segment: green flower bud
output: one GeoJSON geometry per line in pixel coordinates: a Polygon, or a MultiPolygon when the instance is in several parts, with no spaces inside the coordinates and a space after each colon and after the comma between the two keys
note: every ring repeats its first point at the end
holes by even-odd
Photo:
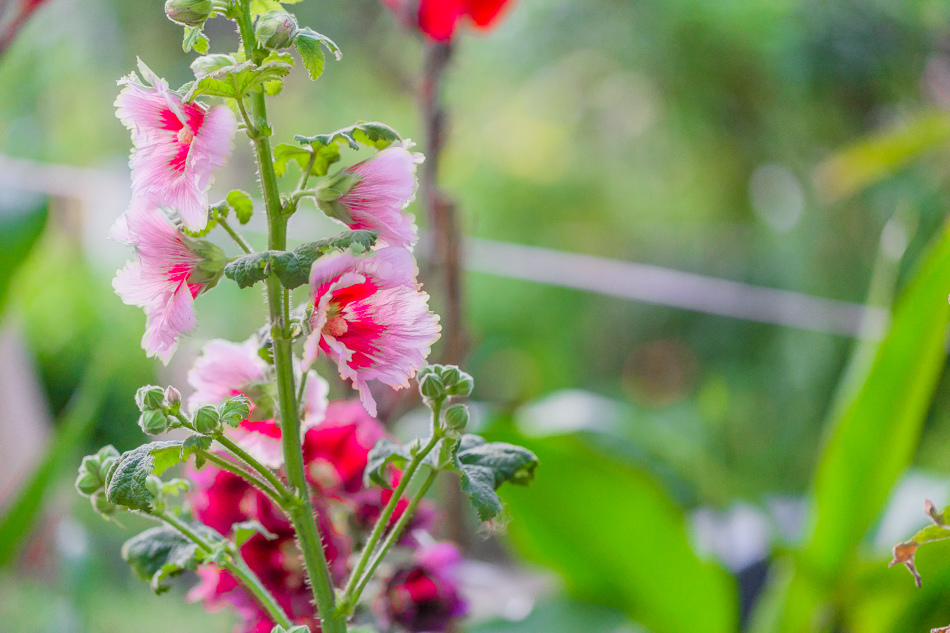
{"type": "Polygon", "coordinates": [[[138,388],[135,398],[139,411],[144,412],[154,410],[161,410],[164,405],[164,392],[160,387],[149,385],[138,388]]]}
{"type": "Polygon", "coordinates": [[[186,283],[202,285],[201,293],[215,286],[223,275],[224,269],[228,262],[228,258],[222,249],[213,243],[202,240],[190,240],[188,245],[201,259],[188,278],[186,283]]]}
{"type": "Polygon", "coordinates": [[[283,12],[274,11],[261,16],[258,21],[255,30],[256,37],[262,46],[271,49],[281,49],[292,45],[297,33],[298,27],[294,16],[283,12]]]}
{"type": "Polygon", "coordinates": [[[440,377],[435,373],[430,373],[422,378],[419,384],[420,392],[423,397],[429,399],[439,399],[444,397],[445,393],[445,387],[440,377]]]}
{"type": "Polygon", "coordinates": [[[119,458],[116,454],[116,456],[110,456],[104,459],[102,462],[98,472],[98,475],[103,482],[105,482],[109,473],[116,462],[117,462],[119,458]]]}
{"type": "Polygon", "coordinates": [[[165,12],[169,19],[180,24],[188,26],[199,26],[207,20],[213,9],[213,5],[212,0],[167,0],[165,7],[165,12]]]}
{"type": "Polygon", "coordinates": [[[115,514],[118,509],[116,505],[108,501],[106,494],[104,490],[100,490],[91,497],[91,502],[96,512],[105,517],[109,517],[115,514]]]}
{"type": "Polygon", "coordinates": [[[220,409],[220,414],[221,422],[235,428],[244,420],[249,417],[251,404],[247,397],[240,395],[232,398],[225,402],[220,409]]]}
{"type": "Polygon", "coordinates": [[[449,388],[456,384],[460,378],[461,373],[458,367],[453,365],[449,365],[442,368],[441,372],[439,372],[442,379],[447,388],[449,388]]]}
{"type": "MultiPolygon", "coordinates": [[[[77,478],[75,482],[75,486],[79,493],[85,496],[91,496],[103,487],[103,482],[100,478],[97,472],[91,472],[81,467],[77,478]]],[[[85,467],[85,459],[84,464],[85,467]]]]}
{"type": "Polygon", "coordinates": [[[219,414],[216,408],[211,405],[203,405],[194,414],[193,421],[196,432],[206,435],[211,435],[220,431],[221,427],[221,423],[219,414]]]}
{"type": "Polygon", "coordinates": [[[446,428],[450,430],[459,432],[465,429],[469,422],[470,416],[467,406],[460,404],[455,404],[446,409],[444,415],[444,420],[446,428]]]}
{"type": "Polygon", "coordinates": [[[447,394],[451,396],[467,397],[471,395],[474,387],[474,381],[472,377],[466,373],[462,372],[461,373],[459,380],[453,385],[447,389],[447,394]]]}
{"type": "Polygon", "coordinates": [[[139,426],[146,434],[153,435],[164,433],[168,428],[168,420],[164,413],[160,410],[152,410],[143,412],[139,420],[139,426]]]}

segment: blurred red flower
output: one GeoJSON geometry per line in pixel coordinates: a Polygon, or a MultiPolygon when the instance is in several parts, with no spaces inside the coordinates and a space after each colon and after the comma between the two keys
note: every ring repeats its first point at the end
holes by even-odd
{"type": "Polygon", "coordinates": [[[511,0],[382,0],[385,5],[393,11],[408,26],[418,29],[432,39],[441,42],[446,42],[452,39],[459,24],[464,20],[468,20],[478,28],[487,29],[492,28],[499,20],[506,6],[511,4],[511,0]]]}

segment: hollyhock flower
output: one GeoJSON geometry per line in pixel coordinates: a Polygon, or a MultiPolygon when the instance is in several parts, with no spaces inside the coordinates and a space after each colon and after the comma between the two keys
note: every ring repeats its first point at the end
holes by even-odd
{"type": "Polygon", "coordinates": [[[358,492],[362,487],[363,472],[368,462],[368,454],[378,440],[385,436],[385,431],[379,421],[369,415],[359,402],[342,400],[329,403],[325,422],[308,430],[303,439],[303,451],[307,477],[310,484],[324,496],[332,496],[338,498],[358,492]]]}
{"type": "Polygon", "coordinates": [[[468,610],[468,605],[460,595],[454,575],[455,569],[462,559],[461,555],[453,545],[440,544],[432,547],[418,550],[413,564],[398,570],[386,584],[377,606],[384,621],[393,621],[413,633],[440,633],[448,630],[454,619],[464,616],[468,610]]]}
{"type": "Polygon", "coordinates": [[[310,322],[311,333],[305,344],[304,361],[309,366],[322,350],[336,363],[342,377],[351,380],[369,414],[376,416],[376,404],[368,387],[368,380],[378,380],[396,389],[408,387],[410,379],[423,364],[431,346],[438,338],[440,330],[437,317],[428,311],[428,295],[419,290],[414,280],[415,264],[408,250],[397,247],[386,247],[365,256],[357,256],[347,252],[334,253],[315,262],[311,271],[311,286],[313,310],[310,322]]]}
{"type": "MultiPolygon", "coordinates": [[[[188,375],[188,382],[195,390],[189,398],[189,406],[194,409],[203,404],[218,404],[236,395],[243,394],[251,400],[252,406],[249,417],[230,433],[245,449],[267,466],[278,469],[283,463],[280,426],[274,417],[277,407],[277,396],[268,376],[268,366],[258,353],[259,342],[253,338],[243,343],[234,343],[223,340],[213,340],[208,343],[188,375]]],[[[327,410],[328,382],[311,370],[307,375],[301,421],[301,434],[323,421],[327,410]]]]}
{"type": "Polygon", "coordinates": [[[117,116],[131,132],[134,146],[130,163],[132,168],[134,196],[143,198],[153,204],[172,207],[179,212],[186,227],[193,230],[204,230],[208,220],[208,190],[212,183],[212,172],[221,166],[230,150],[232,137],[236,129],[236,122],[229,108],[225,106],[208,107],[199,103],[184,103],[178,95],[169,90],[166,82],[141,65],[142,71],[150,85],[144,85],[134,73],[119,82],[125,86],[116,100],[117,116]]]}
{"type": "Polygon", "coordinates": [[[477,27],[484,29],[492,28],[499,20],[503,11],[511,0],[383,0],[384,4],[396,13],[397,17],[407,25],[419,29],[433,40],[444,42],[451,40],[460,22],[467,19],[477,27]]]}
{"type": "MultiPolygon", "coordinates": [[[[292,525],[267,497],[236,475],[207,465],[203,470],[190,473],[195,485],[191,500],[197,519],[223,534],[229,534],[234,523],[257,519],[272,535],[272,539],[257,533],[240,547],[241,556],[294,622],[311,626],[312,630],[319,630],[313,616],[310,591],[305,582],[305,572],[292,525]]],[[[274,625],[266,611],[256,603],[251,595],[237,583],[230,573],[213,566],[203,566],[198,571],[200,582],[189,594],[190,600],[202,602],[209,612],[232,606],[241,617],[238,633],[269,633],[274,625]]],[[[325,513],[318,513],[317,517],[324,539],[324,546],[334,581],[343,582],[346,574],[346,560],[350,553],[349,541],[338,532],[325,513]]]]}
{"type": "Polygon", "coordinates": [[[119,270],[113,282],[114,290],[125,303],[143,308],[147,316],[142,346],[150,356],[157,356],[167,363],[177,344],[178,338],[194,329],[196,322],[193,306],[194,299],[202,292],[215,285],[220,278],[226,261],[224,254],[218,247],[208,242],[187,237],[171,225],[161,210],[154,206],[136,207],[119,219],[112,232],[112,236],[135,246],[139,258],[119,270]]]}
{"type": "Polygon", "coordinates": [[[379,230],[381,244],[409,247],[415,243],[417,236],[412,214],[405,211],[413,199],[416,187],[415,168],[423,159],[422,155],[409,152],[406,146],[400,144],[384,149],[371,158],[343,170],[327,181],[327,186],[332,188],[336,182],[347,180],[355,181],[346,193],[331,201],[321,200],[321,206],[330,216],[339,220],[353,230],[364,229],[379,230]]]}

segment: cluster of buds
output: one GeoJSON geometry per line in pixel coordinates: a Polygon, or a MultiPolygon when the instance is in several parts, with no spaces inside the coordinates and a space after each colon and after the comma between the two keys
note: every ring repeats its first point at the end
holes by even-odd
{"type": "Polygon", "coordinates": [[[105,517],[111,517],[117,510],[116,506],[108,501],[104,490],[109,473],[120,457],[119,453],[113,446],[109,445],[99,450],[96,454],[84,457],[79,468],[79,472],[75,482],[75,486],[79,493],[89,498],[95,511],[105,517]]]}
{"type": "Polygon", "coordinates": [[[165,389],[151,385],[146,385],[138,389],[135,398],[135,402],[141,414],[138,423],[143,432],[150,435],[156,435],[164,433],[182,424],[174,417],[179,413],[181,405],[181,395],[178,390],[170,386],[165,389]]]}
{"type": "MultiPolygon", "coordinates": [[[[455,366],[430,365],[419,371],[419,392],[430,407],[436,406],[440,407],[449,399],[455,397],[465,398],[471,395],[474,385],[472,377],[455,366]]],[[[458,438],[469,424],[470,414],[466,404],[451,404],[442,411],[441,419],[444,426],[444,432],[449,437],[458,438]]]]}

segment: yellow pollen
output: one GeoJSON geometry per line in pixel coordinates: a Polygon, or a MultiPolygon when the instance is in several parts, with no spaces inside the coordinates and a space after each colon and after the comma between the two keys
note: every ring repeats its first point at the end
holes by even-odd
{"type": "Polygon", "coordinates": [[[194,137],[193,133],[187,126],[183,126],[178,132],[177,137],[178,141],[183,144],[190,144],[194,137]]]}
{"type": "Polygon", "coordinates": [[[341,316],[336,316],[328,320],[323,330],[328,334],[335,337],[338,337],[344,334],[348,331],[348,322],[341,316]]]}

